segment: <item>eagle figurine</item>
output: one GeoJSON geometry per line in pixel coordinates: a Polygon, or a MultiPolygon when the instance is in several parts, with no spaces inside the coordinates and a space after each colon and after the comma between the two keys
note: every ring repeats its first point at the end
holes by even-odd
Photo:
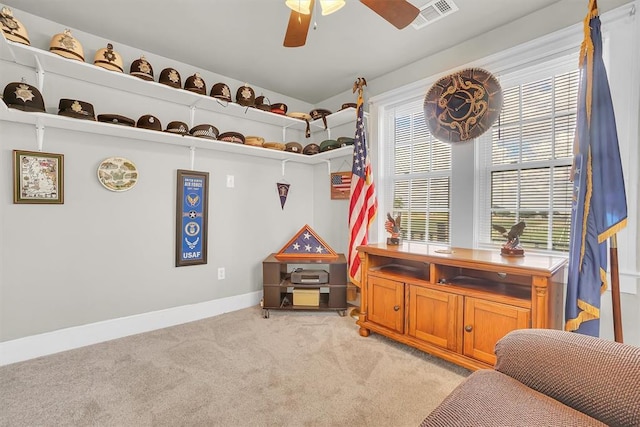
{"type": "Polygon", "coordinates": [[[401,221],[401,213],[399,213],[395,219],[390,215],[392,214],[387,213],[387,219],[385,222],[385,230],[392,235],[387,240],[387,244],[392,245],[397,245],[400,243],[401,221]]]}
{"type": "Polygon", "coordinates": [[[519,239],[523,232],[527,224],[523,221],[520,222],[512,226],[510,230],[507,231],[507,229],[499,225],[495,224],[492,226],[494,230],[498,231],[503,237],[507,238],[507,242],[503,245],[502,250],[502,255],[523,255],[524,252],[520,245],[520,241],[519,239]]]}

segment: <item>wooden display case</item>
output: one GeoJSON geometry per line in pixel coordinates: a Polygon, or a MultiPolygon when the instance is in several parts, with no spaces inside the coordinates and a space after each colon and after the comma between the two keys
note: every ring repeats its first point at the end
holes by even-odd
{"type": "Polygon", "coordinates": [[[263,296],[262,305],[264,318],[269,318],[269,310],[314,310],[335,311],[342,316],[346,315],[347,303],[346,299],[347,279],[347,263],[345,255],[340,253],[336,259],[293,258],[289,259],[276,258],[277,253],[271,253],[263,262],[263,296]],[[328,273],[328,283],[313,283],[295,284],[291,282],[291,275],[294,267],[308,269],[326,269],[328,273]],[[300,290],[319,290],[318,305],[294,305],[294,292],[300,290]]]}
{"type": "Polygon", "coordinates": [[[494,347],[497,341],[511,330],[523,328],[563,328],[562,307],[566,258],[528,254],[523,257],[504,257],[497,251],[455,248],[413,243],[405,243],[399,246],[388,246],[382,243],[358,247],[362,263],[361,314],[358,321],[360,335],[367,337],[372,331],[471,369],[491,368],[495,363],[494,347]]]}

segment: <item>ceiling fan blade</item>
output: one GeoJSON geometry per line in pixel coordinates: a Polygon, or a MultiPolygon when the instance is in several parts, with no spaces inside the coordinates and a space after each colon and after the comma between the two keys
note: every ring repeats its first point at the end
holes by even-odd
{"type": "Polygon", "coordinates": [[[314,4],[314,0],[312,0],[310,5],[311,13],[307,15],[291,10],[283,45],[285,47],[300,47],[305,45],[308,32],[312,16],[314,4]]]}
{"type": "Polygon", "coordinates": [[[420,10],[406,0],[360,0],[364,5],[368,7],[397,28],[402,29],[409,25],[419,14],[420,10]]]}

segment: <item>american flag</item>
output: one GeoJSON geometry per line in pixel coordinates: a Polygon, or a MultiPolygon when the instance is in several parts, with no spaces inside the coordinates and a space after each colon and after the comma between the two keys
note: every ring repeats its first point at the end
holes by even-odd
{"type": "Polygon", "coordinates": [[[377,202],[370,160],[368,153],[365,134],[362,87],[359,88],[357,103],[357,119],[354,146],[351,187],[351,194],[349,210],[349,227],[350,231],[349,250],[349,277],[355,284],[360,284],[361,262],[358,256],[357,247],[368,243],[368,230],[377,213],[377,202]]]}
{"type": "Polygon", "coordinates": [[[331,179],[331,183],[332,187],[341,190],[345,190],[350,189],[351,181],[351,172],[347,173],[336,173],[332,175],[331,179]]]}

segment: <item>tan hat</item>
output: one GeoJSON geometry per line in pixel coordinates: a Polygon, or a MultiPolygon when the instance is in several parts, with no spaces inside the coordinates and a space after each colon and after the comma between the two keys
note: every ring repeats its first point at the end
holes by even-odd
{"type": "Polygon", "coordinates": [[[113,71],[119,72],[123,73],[123,61],[121,56],[117,52],[113,50],[113,45],[110,43],[108,43],[106,48],[99,49],[96,53],[94,57],[94,65],[113,71]]]}
{"type": "Polygon", "coordinates": [[[263,145],[263,147],[270,149],[276,150],[283,151],[286,149],[286,145],[284,143],[276,142],[265,142],[263,145]]]}
{"type": "Polygon", "coordinates": [[[257,146],[262,147],[265,141],[266,140],[262,137],[258,136],[246,136],[245,139],[245,145],[257,146]]]}
{"type": "Polygon", "coordinates": [[[52,52],[64,57],[85,62],[83,48],[80,42],[71,35],[71,31],[69,29],[65,29],[63,33],[55,34],[51,40],[49,50],[52,52]]]}
{"type": "Polygon", "coordinates": [[[7,7],[3,7],[0,13],[0,22],[4,35],[8,40],[23,44],[30,45],[30,41],[26,29],[19,20],[13,17],[13,14],[11,9],[7,7]]]}

